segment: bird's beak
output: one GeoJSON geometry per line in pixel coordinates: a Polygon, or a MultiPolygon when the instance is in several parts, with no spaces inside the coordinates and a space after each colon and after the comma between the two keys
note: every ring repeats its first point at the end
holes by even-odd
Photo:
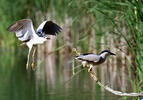
{"type": "Polygon", "coordinates": [[[110,55],[116,55],[114,53],[110,52],[110,55]]]}
{"type": "Polygon", "coordinates": [[[46,37],[47,40],[51,39],[47,37],[46,37]]]}

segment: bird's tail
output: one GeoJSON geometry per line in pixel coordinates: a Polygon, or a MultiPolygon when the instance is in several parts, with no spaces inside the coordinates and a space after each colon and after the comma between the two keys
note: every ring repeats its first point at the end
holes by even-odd
{"type": "Polygon", "coordinates": [[[45,38],[48,40],[51,38],[47,37],[45,38]]]}
{"type": "Polygon", "coordinates": [[[78,56],[73,57],[77,60],[81,59],[78,57],[80,56],[78,56]]]}
{"type": "Polygon", "coordinates": [[[25,46],[26,45],[25,41],[24,43],[21,43],[20,46],[25,46]]]}
{"type": "Polygon", "coordinates": [[[73,57],[77,60],[78,60],[78,56],[73,57]]]}

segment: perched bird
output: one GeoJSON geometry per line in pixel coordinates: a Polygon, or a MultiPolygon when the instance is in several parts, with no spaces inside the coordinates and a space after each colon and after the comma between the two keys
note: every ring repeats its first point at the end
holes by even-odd
{"type": "MultiPolygon", "coordinates": [[[[15,22],[7,28],[7,31],[11,32],[15,32],[16,33],[16,37],[21,41],[24,42],[21,44],[26,44],[28,46],[29,50],[28,56],[27,59],[26,69],[28,69],[29,63],[29,58],[31,54],[32,48],[34,49],[33,55],[34,55],[36,48],[34,48],[34,45],[42,44],[49,39],[47,35],[57,35],[60,31],[61,33],[61,27],[60,27],[56,24],[51,21],[47,21],[47,20],[41,23],[37,29],[35,33],[35,31],[33,27],[33,24],[31,19],[23,19],[15,22]]],[[[33,69],[33,66],[32,67],[33,69]]]]}
{"type": "Polygon", "coordinates": [[[90,64],[91,65],[88,70],[89,73],[92,69],[93,67],[93,65],[97,65],[101,64],[106,60],[107,56],[112,55],[116,55],[108,50],[105,50],[103,51],[98,55],[90,53],[81,54],[75,57],[76,60],[82,61],[83,66],[85,64],[90,64]]]}

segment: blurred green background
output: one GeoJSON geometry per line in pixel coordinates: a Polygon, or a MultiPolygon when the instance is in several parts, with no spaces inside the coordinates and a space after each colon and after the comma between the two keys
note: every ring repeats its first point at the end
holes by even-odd
{"type": "Polygon", "coordinates": [[[79,68],[80,63],[76,63],[73,59],[74,56],[72,52],[72,48],[77,48],[77,50],[83,53],[87,52],[98,53],[104,49],[108,49],[115,53],[116,53],[116,57],[110,57],[104,64],[99,67],[95,67],[94,71],[96,72],[99,79],[103,84],[107,84],[113,89],[125,92],[141,92],[143,89],[143,30],[143,0],[74,0],[0,0],[0,69],[0,100],[68,100],[117,100],[115,99],[124,100],[131,100],[138,99],[138,97],[133,98],[116,96],[100,88],[88,75],[87,70],[83,70],[80,66],[79,68]],[[56,39],[52,39],[43,45],[38,46],[38,49],[36,55],[36,63],[35,70],[26,71],[25,66],[27,58],[28,49],[24,47],[19,46],[21,42],[16,38],[14,33],[10,33],[6,31],[6,28],[15,21],[25,18],[29,18],[32,19],[35,30],[42,21],[47,19],[55,22],[63,28],[62,32],[56,39]]]}

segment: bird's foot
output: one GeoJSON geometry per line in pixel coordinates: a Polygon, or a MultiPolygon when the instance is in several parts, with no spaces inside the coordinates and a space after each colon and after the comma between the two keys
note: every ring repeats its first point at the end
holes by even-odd
{"type": "Polygon", "coordinates": [[[47,37],[45,38],[48,40],[51,38],[47,37]]]}
{"type": "Polygon", "coordinates": [[[90,64],[88,68],[88,71],[89,73],[92,72],[93,65],[90,64]]]}
{"type": "Polygon", "coordinates": [[[88,68],[88,73],[92,72],[92,68],[88,68]]]}
{"type": "Polygon", "coordinates": [[[82,63],[83,68],[87,67],[86,66],[86,62],[84,60],[82,63]]]}
{"type": "Polygon", "coordinates": [[[32,70],[34,70],[34,62],[32,62],[31,67],[32,65],[32,70]]]}
{"type": "Polygon", "coordinates": [[[81,66],[84,68],[87,66],[85,65],[81,66]]]}
{"type": "Polygon", "coordinates": [[[21,43],[20,46],[22,46],[26,45],[26,43],[21,43]]]}
{"type": "Polygon", "coordinates": [[[26,67],[26,69],[27,71],[29,66],[27,62],[26,67]]]}

